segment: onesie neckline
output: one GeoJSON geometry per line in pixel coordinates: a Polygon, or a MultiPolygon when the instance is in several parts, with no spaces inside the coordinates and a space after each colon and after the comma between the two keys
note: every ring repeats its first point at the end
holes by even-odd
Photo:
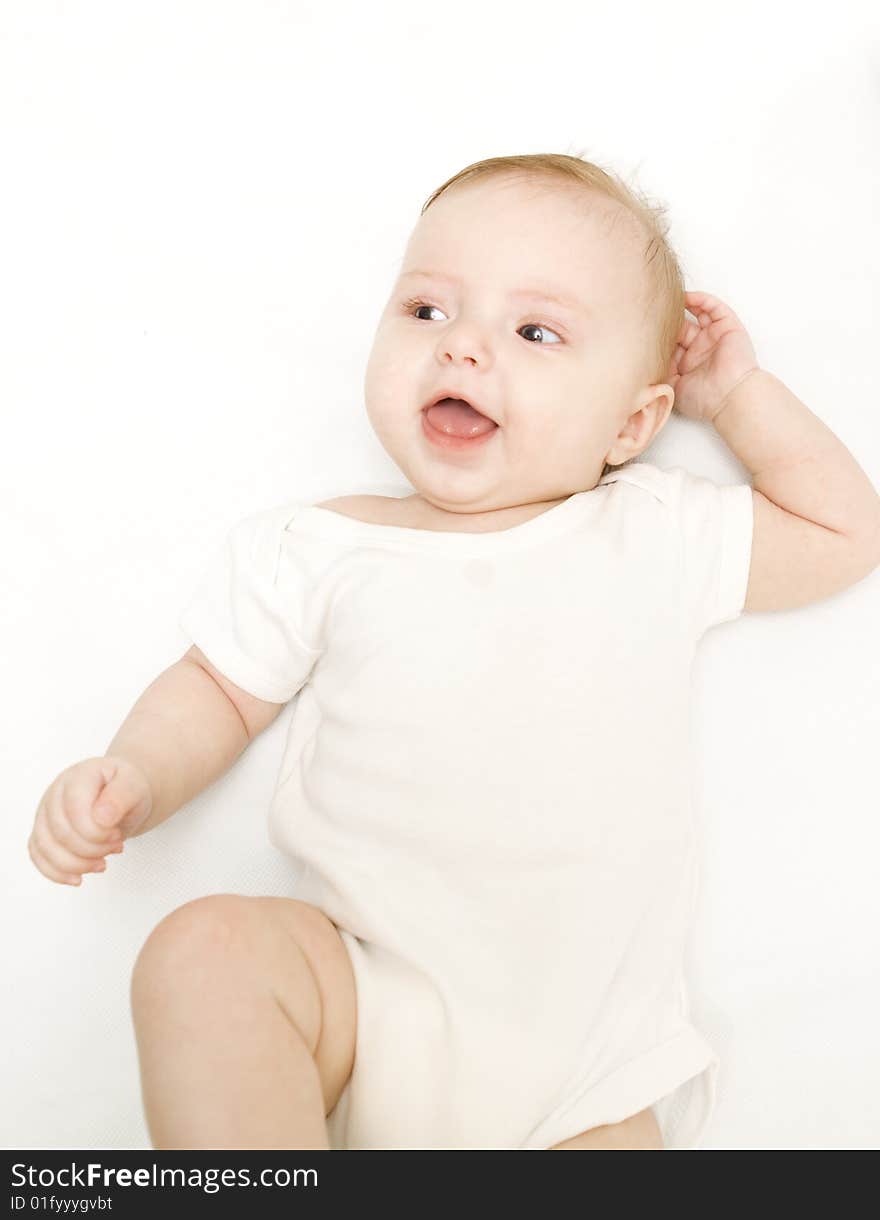
{"type": "Polygon", "coordinates": [[[500,530],[473,533],[460,531],[437,531],[363,521],[317,505],[300,506],[288,526],[303,529],[310,534],[338,541],[359,543],[402,550],[485,554],[516,549],[541,539],[558,535],[567,525],[590,501],[602,485],[612,480],[616,472],[610,472],[593,488],[573,494],[559,504],[519,524],[500,530]]]}

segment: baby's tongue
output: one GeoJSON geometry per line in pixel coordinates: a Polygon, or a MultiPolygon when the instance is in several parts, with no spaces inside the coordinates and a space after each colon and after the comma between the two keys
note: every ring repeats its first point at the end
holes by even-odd
{"type": "Polygon", "coordinates": [[[459,437],[467,437],[480,435],[497,426],[494,422],[470,406],[461,399],[445,398],[426,410],[426,415],[430,424],[437,429],[447,434],[459,437]]]}

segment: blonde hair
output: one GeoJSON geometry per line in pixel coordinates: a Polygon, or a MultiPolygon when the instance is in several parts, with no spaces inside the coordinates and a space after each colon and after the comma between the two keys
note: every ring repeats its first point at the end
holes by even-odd
{"type": "MultiPolygon", "coordinates": [[[[527,178],[562,179],[608,199],[617,205],[616,218],[631,216],[645,243],[643,253],[646,276],[645,319],[651,319],[649,349],[645,354],[645,369],[650,384],[667,382],[672,358],[684,318],[685,302],[684,276],[680,261],[666,238],[669,230],[666,206],[650,198],[637,187],[630,186],[617,174],[579,156],[548,153],[491,157],[466,166],[433,191],[421,208],[421,215],[446,191],[457,184],[507,173],[521,174],[527,178]]],[[[603,475],[613,467],[606,464],[603,475]]]]}

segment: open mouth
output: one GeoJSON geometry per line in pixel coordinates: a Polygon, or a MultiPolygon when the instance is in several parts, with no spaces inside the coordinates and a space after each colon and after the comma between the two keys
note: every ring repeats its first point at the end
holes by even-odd
{"type": "Polygon", "coordinates": [[[497,423],[465,399],[444,396],[435,399],[423,409],[423,415],[428,431],[453,440],[468,442],[481,439],[498,429],[497,423]]]}
{"type": "Polygon", "coordinates": [[[448,453],[465,451],[472,452],[479,450],[500,430],[497,424],[464,399],[448,397],[433,399],[421,412],[422,428],[427,440],[435,447],[448,453]]]}

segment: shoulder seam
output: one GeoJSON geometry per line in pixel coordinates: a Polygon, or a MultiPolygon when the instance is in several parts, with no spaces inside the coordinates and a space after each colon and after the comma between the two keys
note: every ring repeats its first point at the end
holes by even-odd
{"type": "Polygon", "coordinates": [[[674,494],[671,483],[662,476],[674,475],[679,468],[663,468],[654,466],[648,463],[633,463],[633,465],[609,473],[606,477],[608,483],[615,481],[624,481],[646,490],[662,503],[668,504],[672,502],[674,494]]]}

